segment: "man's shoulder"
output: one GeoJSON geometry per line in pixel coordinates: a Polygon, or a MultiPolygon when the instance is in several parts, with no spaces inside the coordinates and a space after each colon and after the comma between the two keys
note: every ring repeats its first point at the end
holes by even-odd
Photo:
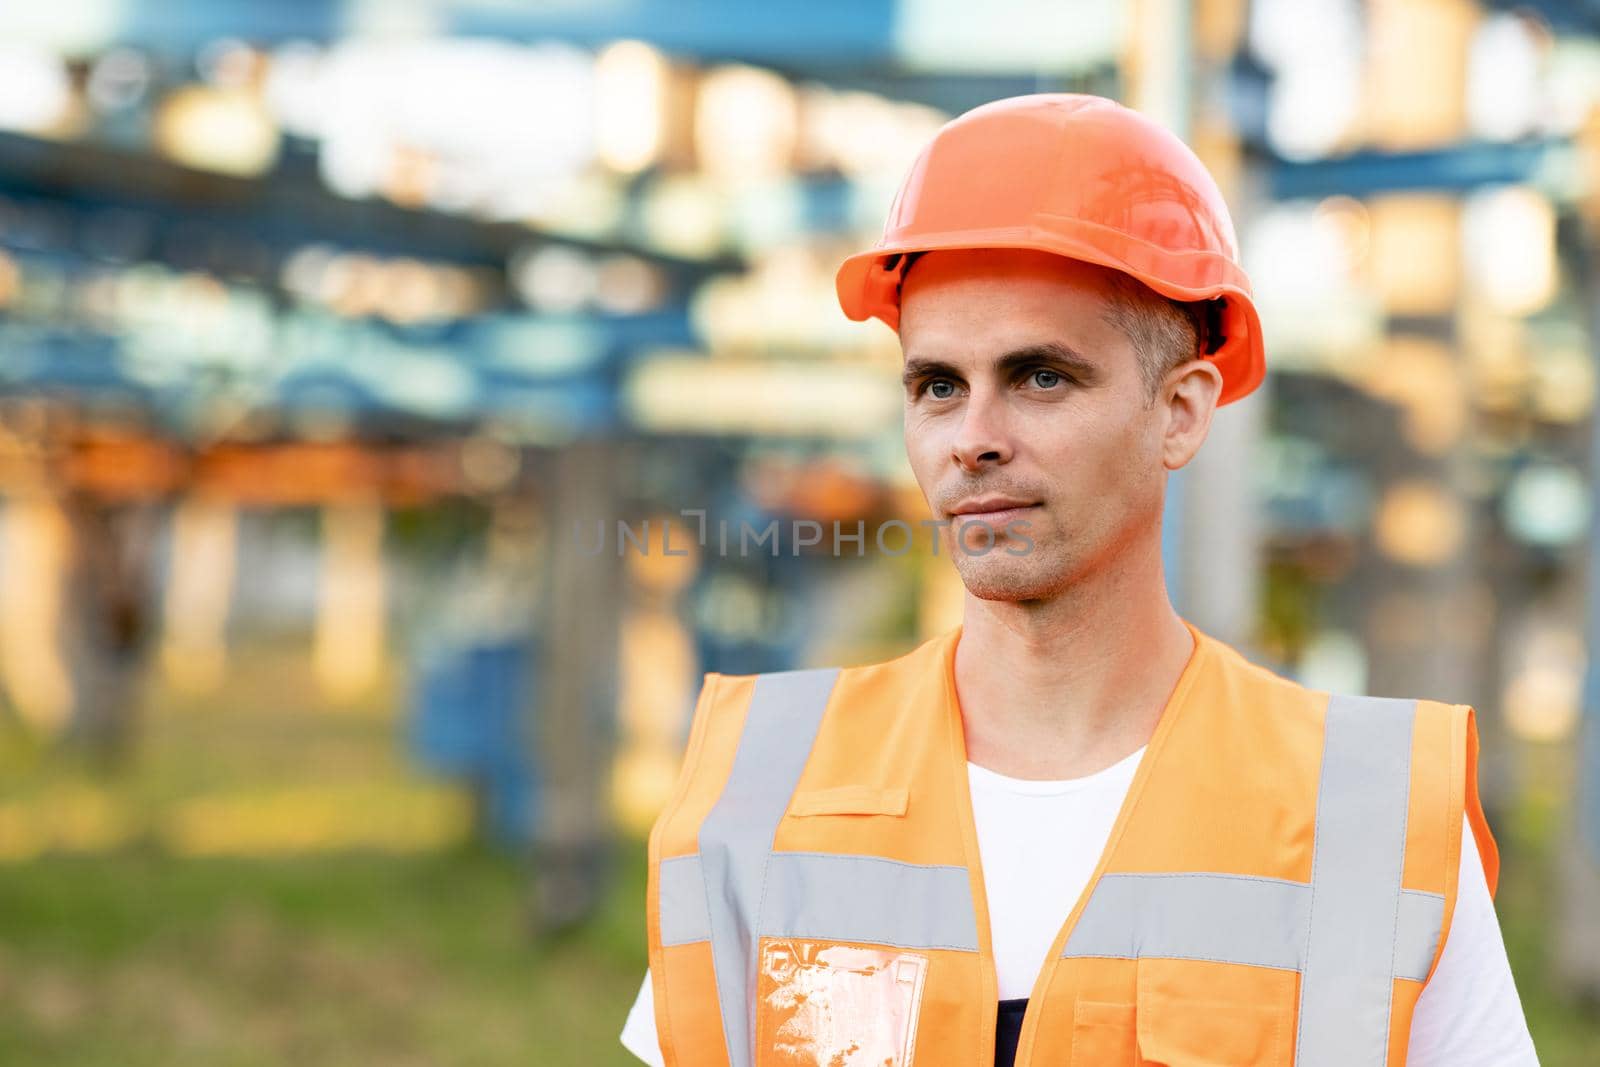
{"type": "Polygon", "coordinates": [[[1290,676],[1285,669],[1269,665],[1247,655],[1233,645],[1219,638],[1197,630],[1208,651],[1214,658],[1221,669],[1251,683],[1269,686],[1273,688],[1311,691],[1309,687],[1290,676]]]}
{"type": "Polygon", "coordinates": [[[1331,689],[1309,684],[1292,676],[1286,668],[1271,665],[1252,658],[1234,647],[1216,638],[1206,637],[1221,672],[1234,686],[1248,688],[1254,693],[1297,703],[1311,704],[1321,710],[1331,698],[1382,699],[1429,706],[1431,710],[1448,709],[1450,714],[1464,715],[1470,711],[1470,706],[1448,700],[1410,695],[1402,697],[1384,696],[1365,692],[1356,687],[1331,689]]]}
{"type": "Polygon", "coordinates": [[[1229,643],[1196,630],[1204,646],[1201,652],[1208,658],[1203,670],[1204,680],[1201,684],[1208,686],[1217,702],[1230,706],[1251,720],[1281,721],[1288,718],[1310,721],[1320,716],[1330,696],[1330,692],[1303,683],[1283,671],[1253,659],[1229,643]]]}

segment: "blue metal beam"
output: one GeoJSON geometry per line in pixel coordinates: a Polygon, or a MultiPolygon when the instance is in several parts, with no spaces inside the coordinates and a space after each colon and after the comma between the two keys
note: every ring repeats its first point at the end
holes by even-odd
{"type": "Polygon", "coordinates": [[[560,40],[591,46],[623,38],[641,38],[680,55],[775,62],[808,59],[835,64],[877,63],[894,55],[897,0],[669,0],[544,0],[540,2],[496,2],[492,0],[439,0],[406,4],[401,11],[385,11],[383,5],[340,0],[129,0],[116,5],[109,35],[114,42],[168,52],[186,52],[217,38],[232,37],[263,44],[299,40],[327,42],[381,26],[383,18],[444,35],[481,35],[517,40],[560,40]]]}
{"type": "Polygon", "coordinates": [[[1600,0],[1487,0],[1490,8],[1508,11],[1532,9],[1558,33],[1600,34],[1600,0]]]}
{"type": "Polygon", "coordinates": [[[467,265],[502,268],[514,249],[547,241],[594,252],[629,251],[655,263],[669,277],[673,301],[683,303],[694,286],[710,275],[743,268],[742,260],[729,256],[704,261],[686,260],[623,244],[549,235],[523,225],[403,208],[375,198],[352,200],[335,195],[322,186],[309,159],[289,156],[265,178],[253,179],[198,172],[149,155],[88,143],[59,143],[0,132],[0,195],[41,205],[80,228],[87,219],[118,212],[149,247],[136,251],[137,258],[164,259],[190,245],[209,256],[215,235],[229,238],[221,247],[260,249],[263,254],[246,263],[220,265],[184,262],[176,265],[262,275],[262,282],[276,284],[277,259],[289,250],[318,241],[380,255],[409,255],[467,265]]]}
{"type": "MultiPolygon", "coordinates": [[[[389,16],[419,32],[451,36],[485,36],[521,42],[561,41],[592,48],[623,38],[646,40],[671,54],[704,62],[743,61],[775,68],[792,77],[877,92],[958,112],[997,98],[1029,92],[1085,87],[1054,77],[1013,70],[916,71],[903,65],[903,35],[899,30],[901,0],[575,0],[516,2],[509,0],[437,0],[388,5],[351,0],[121,0],[106,32],[106,44],[127,45],[188,62],[201,46],[224,37],[270,46],[290,41],[332,42],[382,27],[380,17],[389,16]]],[[[1083,76],[1103,83],[1105,70],[1089,70],[1083,76]]]]}
{"type": "Polygon", "coordinates": [[[534,4],[454,3],[449,18],[448,33],[483,34],[516,39],[553,38],[591,46],[626,37],[644,39],[667,51],[690,56],[736,58],[769,63],[819,61],[834,65],[877,63],[894,56],[897,2],[888,0],[720,0],[591,0],[534,4]]]}
{"type": "Polygon", "coordinates": [[[1317,198],[1340,194],[1359,197],[1388,192],[1415,191],[1466,192],[1485,186],[1534,181],[1555,154],[1567,150],[1567,141],[1554,139],[1509,144],[1474,142],[1437,150],[1407,153],[1360,152],[1337,158],[1304,162],[1274,161],[1266,165],[1267,197],[1273,200],[1317,198]]]}

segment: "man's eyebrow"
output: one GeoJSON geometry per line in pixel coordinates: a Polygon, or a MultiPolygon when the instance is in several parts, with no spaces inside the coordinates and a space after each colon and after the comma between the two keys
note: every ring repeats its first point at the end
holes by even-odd
{"type": "MultiPolygon", "coordinates": [[[[1099,378],[1099,367],[1069,346],[1059,342],[1042,342],[1011,350],[998,357],[993,364],[994,369],[1003,374],[1008,374],[1025,366],[1043,362],[1061,366],[1081,383],[1089,383],[1099,378]]],[[[962,370],[943,360],[920,358],[908,358],[903,368],[902,383],[907,386],[924,377],[962,377],[962,370]]]]}

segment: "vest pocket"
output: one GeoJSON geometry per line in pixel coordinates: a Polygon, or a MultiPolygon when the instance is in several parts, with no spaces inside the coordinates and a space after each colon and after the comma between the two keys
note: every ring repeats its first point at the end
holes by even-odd
{"type": "Polygon", "coordinates": [[[1138,960],[1136,986],[1138,1063],[1176,1067],[1288,1067],[1292,1057],[1298,976],[1294,971],[1196,959],[1145,957],[1138,960]]]}
{"type": "Polygon", "coordinates": [[[1258,1004],[1171,996],[1140,988],[1138,995],[1136,1027],[1139,1064],[1167,1067],[1287,1067],[1289,1062],[1290,1016],[1286,1009],[1270,1002],[1258,1004]]]}
{"type": "Polygon", "coordinates": [[[908,790],[904,788],[878,788],[856,785],[798,791],[792,798],[787,814],[794,818],[827,815],[874,815],[905,816],[908,803],[908,790]]]}
{"type": "Polygon", "coordinates": [[[1089,1066],[1110,1065],[1114,1067],[1131,1067],[1136,1064],[1135,1021],[1135,1004],[1078,999],[1075,1004],[1072,1031],[1072,1064],[1089,1066]]]}

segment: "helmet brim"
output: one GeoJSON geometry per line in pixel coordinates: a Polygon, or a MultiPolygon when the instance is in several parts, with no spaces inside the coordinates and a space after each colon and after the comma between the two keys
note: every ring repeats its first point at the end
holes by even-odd
{"type": "Polygon", "coordinates": [[[1083,235],[1048,232],[1032,227],[1008,235],[996,231],[925,235],[913,242],[885,244],[845,259],[836,275],[836,292],[844,315],[857,322],[876,317],[898,333],[901,278],[907,253],[980,248],[1026,248],[1052,253],[1126,273],[1169,299],[1188,302],[1222,297],[1225,301],[1222,322],[1223,344],[1205,357],[1217,366],[1224,380],[1218,406],[1238,400],[1255,390],[1265,377],[1265,357],[1259,318],[1242,272],[1224,256],[1193,252],[1183,255],[1182,270],[1202,284],[1184,285],[1172,282],[1172,263],[1151,264],[1170,268],[1158,271],[1138,268],[1129,258],[1170,259],[1174,254],[1138,242],[1135,248],[1126,236],[1101,230],[1083,235]],[[1116,237],[1124,252],[1135,252],[1135,256],[1117,256],[1099,245],[1108,235],[1116,237]]]}

